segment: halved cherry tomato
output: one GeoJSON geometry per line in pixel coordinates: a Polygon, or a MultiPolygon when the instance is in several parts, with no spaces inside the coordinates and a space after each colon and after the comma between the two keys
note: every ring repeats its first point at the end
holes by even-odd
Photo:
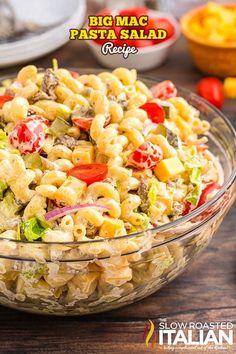
{"type": "Polygon", "coordinates": [[[210,77],[200,80],[197,86],[197,93],[202,97],[218,108],[221,109],[223,105],[224,99],[224,93],[223,86],[222,82],[218,79],[213,77],[210,77]]]}
{"type": "Polygon", "coordinates": [[[166,80],[162,82],[155,85],[150,89],[154,97],[154,98],[158,98],[162,100],[165,100],[172,97],[176,97],[177,95],[177,90],[174,84],[169,80],[166,80]]]}
{"type": "Polygon", "coordinates": [[[83,117],[72,117],[72,121],[74,125],[83,130],[88,131],[90,130],[91,125],[94,118],[92,117],[87,117],[89,118],[83,117]]]}
{"type": "Polygon", "coordinates": [[[148,102],[138,108],[142,109],[147,112],[148,117],[152,122],[157,123],[163,123],[165,119],[165,112],[162,106],[157,103],[153,102],[148,102]]]}
{"type": "MultiPolygon", "coordinates": [[[[92,122],[94,118],[95,117],[72,117],[72,121],[74,125],[75,125],[81,129],[87,131],[89,131],[91,127],[92,122]]],[[[111,118],[109,114],[106,118],[105,125],[106,127],[110,122],[111,118]]]]}
{"type": "Polygon", "coordinates": [[[0,110],[6,102],[11,101],[14,97],[15,96],[7,95],[0,95],[0,110]]]}
{"type": "Polygon", "coordinates": [[[10,143],[23,154],[29,154],[37,152],[40,152],[44,144],[46,136],[45,127],[47,120],[39,116],[32,116],[19,122],[14,128],[11,133],[9,137],[10,143]]]}
{"type": "Polygon", "coordinates": [[[163,159],[163,152],[161,148],[160,147],[149,142],[145,142],[137,149],[130,154],[127,165],[129,165],[133,166],[138,169],[149,169],[155,167],[158,162],[162,159],[163,159]]]}
{"type": "Polygon", "coordinates": [[[198,202],[197,207],[199,207],[206,203],[208,200],[208,195],[214,191],[217,190],[221,189],[221,186],[214,182],[209,184],[204,188],[204,190],[202,192],[198,202]]]}
{"type": "Polygon", "coordinates": [[[79,73],[78,73],[74,71],[70,71],[71,76],[75,79],[77,79],[79,77],[79,73]]]}
{"type": "Polygon", "coordinates": [[[136,7],[124,9],[119,11],[119,15],[122,16],[134,16],[139,17],[144,15],[148,15],[149,11],[148,8],[140,6],[141,7],[136,7]]]}
{"type": "Polygon", "coordinates": [[[67,173],[68,176],[72,176],[85,182],[89,185],[95,182],[103,181],[106,177],[108,172],[108,168],[106,164],[102,164],[96,163],[94,164],[88,164],[76,166],[69,170],[67,173]]]}

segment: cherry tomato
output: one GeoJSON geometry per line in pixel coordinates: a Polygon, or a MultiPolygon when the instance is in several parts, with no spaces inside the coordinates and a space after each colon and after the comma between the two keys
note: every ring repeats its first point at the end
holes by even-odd
{"type": "Polygon", "coordinates": [[[88,131],[90,130],[91,125],[94,118],[92,117],[87,117],[89,118],[83,117],[72,117],[72,121],[74,125],[83,130],[88,131]]]}
{"type": "Polygon", "coordinates": [[[200,80],[197,86],[197,93],[202,97],[218,108],[221,109],[223,105],[224,99],[224,95],[223,86],[222,82],[218,79],[213,77],[210,77],[200,80]]]}
{"type": "Polygon", "coordinates": [[[163,153],[161,148],[160,147],[149,142],[145,142],[137,149],[130,154],[127,165],[130,165],[138,169],[149,169],[155,167],[158,162],[163,159],[163,153]]]}
{"type": "Polygon", "coordinates": [[[6,102],[11,101],[14,97],[15,96],[7,95],[0,95],[0,110],[6,102]]]}
{"type": "Polygon", "coordinates": [[[172,97],[176,97],[177,95],[177,90],[174,84],[169,80],[166,80],[162,82],[155,85],[150,89],[154,97],[154,98],[158,98],[164,100],[165,100],[172,97]]]}
{"type": "Polygon", "coordinates": [[[44,144],[46,136],[45,127],[45,119],[39,116],[32,116],[19,122],[14,128],[9,137],[10,143],[23,154],[29,154],[37,152],[40,152],[44,144]]]}
{"type": "MultiPolygon", "coordinates": [[[[92,122],[94,118],[95,117],[72,117],[72,121],[74,125],[75,125],[81,129],[87,131],[89,131],[91,127],[92,122]]],[[[106,118],[105,125],[106,127],[110,122],[110,120],[111,118],[109,114],[106,118]]]]}
{"type": "Polygon", "coordinates": [[[199,207],[206,203],[208,200],[208,195],[214,191],[216,191],[220,189],[221,187],[217,183],[213,182],[213,183],[208,184],[204,189],[202,192],[198,202],[197,207],[199,207]]]}
{"type": "Polygon", "coordinates": [[[119,15],[122,16],[134,16],[139,17],[141,16],[148,15],[149,12],[148,8],[140,6],[141,7],[136,7],[120,10],[119,15]]]}
{"type": "Polygon", "coordinates": [[[165,112],[162,106],[157,103],[152,102],[148,102],[138,108],[142,109],[147,112],[148,117],[152,122],[157,123],[163,123],[165,119],[165,112]]]}
{"type": "Polygon", "coordinates": [[[71,76],[75,79],[77,79],[79,77],[79,73],[78,73],[74,71],[70,71],[71,76]]]}
{"type": "Polygon", "coordinates": [[[103,181],[106,177],[108,172],[108,168],[106,164],[102,164],[96,163],[94,164],[88,164],[76,166],[71,169],[67,173],[68,176],[72,176],[85,182],[89,185],[95,182],[103,181]]]}

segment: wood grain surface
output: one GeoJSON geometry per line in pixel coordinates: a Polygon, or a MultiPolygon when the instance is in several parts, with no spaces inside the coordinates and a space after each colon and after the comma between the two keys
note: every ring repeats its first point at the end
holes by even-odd
{"type": "MultiPolygon", "coordinates": [[[[148,319],[157,320],[164,317],[169,321],[200,321],[204,322],[225,321],[233,321],[236,327],[236,261],[235,208],[233,206],[209,246],[191,268],[186,271],[180,277],[158,292],[142,301],[118,310],[102,314],[84,317],[44,317],[27,314],[0,307],[0,354],[7,354],[83,354],[114,354],[173,353],[156,346],[152,349],[145,346],[143,338],[143,331],[148,319]]],[[[175,46],[169,60],[161,67],[143,74],[141,74],[152,78],[171,79],[177,84],[194,91],[196,83],[202,76],[199,72],[194,69],[188,55],[185,42],[182,38],[175,46]]],[[[97,63],[85,45],[81,43],[75,42],[66,45],[52,54],[33,63],[44,68],[50,66],[51,58],[57,57],[61,66],[86,67],[99,67],[97,63]]],[[[236,127],[236,101],[226,101],[224,111],[236,127]]],[[[174,352],[178,354],[186,353],[190,354],[194,353],[199,354],[204,353],[200,350],[187,350],[182,351],[177,348],[174,352]]],[[[209,353],[236,353],[236,344],[226,351],[209,351],[209,353]]],[[[13,72],[18,68],[0,70],[0,75],[13,72]]],[[[236,343],[236,330],[233,337],[236,343]]]]}

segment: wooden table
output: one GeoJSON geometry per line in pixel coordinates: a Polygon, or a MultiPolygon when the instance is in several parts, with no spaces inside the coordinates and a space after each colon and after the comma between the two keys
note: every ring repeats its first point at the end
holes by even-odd
{"type": "MultiPolygon", "coordinates": [[[[105,354],[111,353],[128,354],[137,354],[161,352],[168,353],[159,349],[147,349],[142,338],[145,325],[149,319],[167,318],[168,321],[232,321],[236,324],[236,306],[235,219],[236,208],[234,206],[228,214],[219,230],[208,248],[189,270],[177,279],[160,291],[140,302],[118,310],[103,314],[82,318],[42,317],[22,313],[2,307],[0,309],[0,354],[40,354],[44,353],[57,354],[90,354],[94,353],[105,354]]],[[[144,73],[153,78],[171,79],[177,84],[193,90],[197,81],[203,76],[193,68],[187,53],[185,42],[181,39],[176,45],[168,62],[160,68],[144,73]]],[[[99,67],[97,63],[89,51],[83,44],[77,42],[68,44],[54,53],[35,62],[37,66],[46,67],[51,66],[51,58],[57,56],[60,66],[89,67],[99,67]]],[[[236,126],[236,101],[227,101],[224,111],[236,126]]],[[[0,75],[12,72],[13,69],[0,70],[0,75]]],[[[236,353],[236,346],[226,353],[236,353]]],[[[189,351],[183,353],[201,353],[201,351],[189,351]]],[[[174,353],[181,354],[180,350],[174,353]]]]}

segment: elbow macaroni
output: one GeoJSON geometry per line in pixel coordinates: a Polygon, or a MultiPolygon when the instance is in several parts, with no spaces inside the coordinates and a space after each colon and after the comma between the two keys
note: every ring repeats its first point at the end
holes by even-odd
{"type": "Polygon", "coordinates": [[[68,70],[55,68],[49,72],[47,77],[34,66],[30,65],[21,70],[14,81],[5,82],[3,89],[7,87],[13,92],[14,98],[3,105],[1,112],[5,125],[4,131],[9,134],[17,123],[34,114],[44,117],[48,122],[45,142],[40,153],[41,166],[26,168],[25,161],[26,157],[12,151],[11,145],[0,150],[0,181],[4,182],[16,198],[23,206],[23,221],[35,217],[43,218],[51,208],[70,207],[79,204],[91,204],[102,205],[105,209],[85,208],[61,217],[52,224],[54,228],[45,234],[44,241],[68,240],[84,240],[89,237],[102,238],[116,237],[130,232],[144,229],[157,222],[162,223],[167,222],[175,215],[174,207],[175,203],[182,203],[192,188],[189,177],[190,171],[184,169],[187,159],[194,157],[198,159],[205,173],[217,180],[215,168],[210,174],[209,169],[215,166],[207,160],[204,154],[193,147],[197,139],[197,134],[206,134],[210,127],[208,122],[200,120],[198,111],[181,97],[174,97],[164,100],[153,97],[152,92],[142,81],[138,80],[136,70],[117,68],[111,72],[102,72],[97,75],[91,74],[74,77],[68,70]],[[151,130],[147,133],[144,132],[152,122],[148,112],[140,107],[149,101],[163,106],[169,113],[163,124],[184,143],[175,147],[166,135],[151,130]],[[136,152],[147,143],[152,144],[161,150],[163,162],[159,170],[134,168],[130,163],[130,157],[135,151],[138,159],[146,158],[136,152]],[[89,184],[67,173],[75,166],[92,165],[98,163],[107,165],[107,175],[102,179],[89,184]],[[68,131],[55,136],[49,126],[58,118],[67,122],[62,127],[68,131]],[[174,161],[182,172],[175,174],[168,164],[168,160],[174,161]],[[165,195],[160,192],[151,192],[153,188],[161,188],[159,177],[165,187],[165,195]],[[54,82],[47,82],[48,77],[54,78],[54,82]],[[44,99],[46,86],[48,99],[44,99]],[[37,93],[44,94],[41,98],[37,93]]]}

